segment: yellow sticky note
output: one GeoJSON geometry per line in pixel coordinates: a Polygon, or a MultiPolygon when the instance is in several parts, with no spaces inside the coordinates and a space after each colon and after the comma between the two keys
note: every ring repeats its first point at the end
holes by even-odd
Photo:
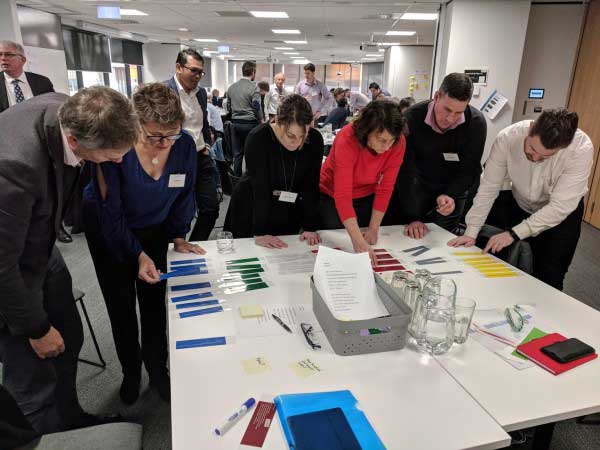
{"type": "Polygon", "coordinates": [[[245,305],[239,307],[240,316],[243,318],[252,318],[262,316],[264,315],[264,311],[262,307],[259,305],[245,305]]]}
{"type": "Polygon", "coordinates": [[[484,275],[488,278],[492,278],[511,277],[518,276],[518,274],[514,272],[510,271],[505,271],[507,272],[499,272],[487,274],[484,275]]]}
{"type": "Polygon", "coordinates": [[[298,377],[303,379],[322,371],[322,369],[315,363],[309,358],[290,364],[290,366],[295,373],[298,377]]]}
{"type": "Polygon", "coordinates": [[[264,357],[260,356],[256,357],[240,361],[241,362],[245,372],[250,375],[254,375],[271,371],[271,367],[264,357]]]}

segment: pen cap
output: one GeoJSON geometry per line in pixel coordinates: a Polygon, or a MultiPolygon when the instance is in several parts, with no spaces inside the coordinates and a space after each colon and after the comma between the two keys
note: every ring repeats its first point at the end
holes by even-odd
{"type": "Polygon", "coordinates": [[[246,406],[247,409],[250,409],[255,403],[256,402],[254,398],[250,398],[245,402],[244,401],[243,406],[246,406]]]}

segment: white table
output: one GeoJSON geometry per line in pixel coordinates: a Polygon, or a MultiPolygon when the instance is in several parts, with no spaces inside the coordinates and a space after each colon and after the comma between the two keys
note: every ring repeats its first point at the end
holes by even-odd
{"type": "MultiPolygon", "coordinates": [[[[266,289],[226,297],[231,310],[223,313],[180,319],[170,303],[169,308],[172,432],[174,450],[205,448],[216,449],[236,449],[250,419],[251,412],[223,437],[217,437],[211,430],[250,396],[257,398],[288,393],[349,389],[358,400],[380,438],[388,449],[493,449],[508,446],[510,437],[441,366],[435,359],[408,349],[361,356],[337,356],[327,344],[321,351],[311,351],[300,332],[273,337],[239,338],[234,344],[216,347],[175,350],[176,340],[220,336],[232,336],[236,332],[234,315],[238,314],[237,307],[244,304],[310,304],[312,300],[309,284],[309,273],[280,276],[273,270],[264,275],[273,285],[266,289]],[[246,375],[242,368],[240,360],[262,355],[271,364],[272,372],[256,375],[246,375]],[[295,375],[288,365],[309,357],[324,370],[303,380],[295,375]]],[[[291,246],[286,250],[271,250],[256,246],[251,239],[235,240],[236,252],[225,256],[217,254],[214,241],[202,243],[213,267],[209,275],[173,279],[169,284],[181,284],[210,279],[221,271],[220,262],[229,259],[305,251],[310,251],[305,243],[299,243],[297,235],[283,238],[291,246]]],[[[277,416],[264,445],[265,449],[287,449],[277,416]]],[[[344,230],[322,232],[325,245],[351,248],[344,230]]],[[[389,227],[381,238],[380,246],[391,249],[398,249],[402,227],[389,227]]],[[[188,259],[186,255],[169,252],[169,259],[188,259]]],[[[327,343],[323,334],[320,342],[327,343]]]]}

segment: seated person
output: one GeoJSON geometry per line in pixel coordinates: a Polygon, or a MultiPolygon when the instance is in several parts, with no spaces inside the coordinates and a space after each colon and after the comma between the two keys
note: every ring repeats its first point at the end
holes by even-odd
{"type": "Polygon", "coordinates": [[[349,102],[351,112],[354,114],[358,113],[362,109],[370,102],[369,98],[365,95],[359,92],[353,92],[349,89],[345,89],[344,94],[349,102]]]}
{"type": "Polygon", "coordinates": [[[400,100],[399,105],[401,112],[403,112],[416,103],[415,99],[411,96],[407,97],[405,97],[400,100]]]}
{"type": "Polygon", "coordinates": [[[458,73],[451,73],[445,77],[433,100],[420,102],[407,109],[404,114],[407,122],[408,131],[405,162],[398,176],[388,215],[385,219],[386,224],[408,223],[404,233],[408,236],[420,240],[428,230],[424,222],[432,221],[451,232],[456,228],[463,214],[464,207],[470,190],[478,180],[481,172],[481,159],[485,144],[487,127],[485,118],[477,109],[469,105],[473,90],[473,84],[468,76],[458,73]]]}
{"type": "Polygon", "coordinates": [[[166,272],[166,254],[169,243],[173,242],[176,251],[184,253],[205,253],[200,247],[185,241],[195,210],[194,188],[196,164],[196,147],[191,136],[181,131],[184,115],[177,93],[161,83],[150,83],[139,89],[134,95],[132,101],[140,122],[138,137],[133,149],[124,156],[121,165],[109,162],[91,166],[92,180],[84,191],[83,212],[86,237],[111,324],[116,350],[124,374],[119,394],[124,403],[131,404],[139,397],[142,360],[149,374],[150,384],[156,387],[160,396],[165,400],[170,399],[170,384],[167,369],[167,352],[165,298],[165,281],[160,281],[160,271],[166,272]],[[141,318],[141,349],[138,340],[138,326],[136,310],[136,291],[141,318]]]}
{"type": "Polygon", "coordinates": [[[344,96],[337,101],[337,107],[332,110],[328,115],[323,125],[325,127],[328,123],[332,125],[332,130],[336,130],[342,128],[346,124],[346,120],[349,115],[348,104],[347,100],[344,96]]]}
{"type": "Polygon", "coordinates": [[[370,102],[351,125],[345,127],[338,133],[328,157],[322,167],[320,180],[321,200],[319,209],[322,229],[330,229],[345,228],[351,239],[355,252],[368,252],[374,261],[374,253],[371,246],[377,242],[380,225],[387,208],[398,172],[403,160],[406,143],[403,133],[404,119],[397,106],[390,102],[370,102]],[[369,227],[365,232],[361,232],[360,227],[369,227]]]}
{"type": "Polygon", "coordinates": [[[324,149],[321,134],[312,128],[313,116],[309,102],[298,94],[285,96],[279,107],[275,123],[266,123],[257,127],[249,134],[245,148],[247,173],[236,186],[231,199],[225,222],[224,229],[232,232],[235,238],[255,237],[255,244],[269,248],[284,248],[288,245],[276,236],[301,233],[300,240],[306,241],[310,246],[320,242],[318,233],[319,175],[324,149]]]}
{"type": "Polygon", "coordinates": [[[450,241],[449,246],[472,246],[485,223],[507,230],[490,238],[483,251],[496,253],[520,239],[525,239],[530,243],[533,256],[533,276],[561,291],[564,278],[571,262],[579,239],[584,207],[583,197],[588,190],[587,182],[593,163],[594,147],[589,137],[578,127],[578,114],[562,109],[544,111],[535,121],[525,120],[512,125],[502,130],[494,141],[474,203],[466,217],[467,228],[465,234],[450,241]],[[506,179],[511,181],[512,191],[504,191],[498,196],[506,179]]]}

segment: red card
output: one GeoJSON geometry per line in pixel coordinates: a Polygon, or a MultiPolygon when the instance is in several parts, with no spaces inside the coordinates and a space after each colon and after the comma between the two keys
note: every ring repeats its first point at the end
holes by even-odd
{"type": "Polygon", "coordinates": [[[380,266],[398,265],[401,263],[397,260],[395,259],[392,259],[388,260],[377,260],[377,265],[380,266]]]}
{"type": "Polygon", "coordinates": [[[263,445],[272,422],[276,409],[274,403],[259,401],[257,405],[240,444],[261,448],[263,445]]]}
{"type": "Polygon", "coordinates": [[[376,253],[387,253],[387,250],[385,249],[380,248],[378,249],[377,249],[372,250],[376,253]]]}
{"type": "Polygon", "coordinates": [[[393,258],[393,256],[387,253],[377,253],[376,256],[377,259],[386,259],[393,258]]]}
{"type": "Polygon", "coordinates": [[[398,265],[394,266],[378,266],[373,268],[374,271],[377,272],[392,271],[401,270],[405,270],[405,267],[401,265],[398,265]]]}

